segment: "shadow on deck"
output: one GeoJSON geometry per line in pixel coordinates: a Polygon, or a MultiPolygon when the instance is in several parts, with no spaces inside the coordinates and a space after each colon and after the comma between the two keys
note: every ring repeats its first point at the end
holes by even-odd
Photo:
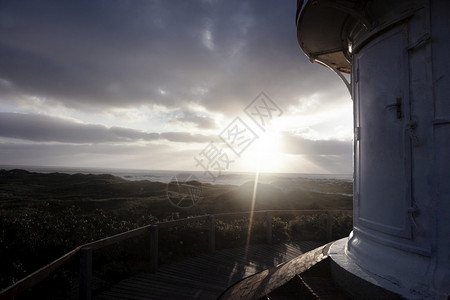
{"type": "Polygon", "coordinates": [[[109,290],[98,295],[95,299],[103,300],[114,299],[217,299],[228,287],[249,276],[291,260],[304,253],[314,249],[322,244],[315,242],[302,241],[272,245],[251,245],[247,251],[243,248],[222,250],[211,254],[206,254],[169,265],[161,266],[156,274],[143,273],[124,280],[115,285],[109,290]]]}

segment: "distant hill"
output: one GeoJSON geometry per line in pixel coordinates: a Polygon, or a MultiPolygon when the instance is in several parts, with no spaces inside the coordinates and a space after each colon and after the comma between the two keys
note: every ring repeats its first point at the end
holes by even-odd
{"type": "MultiPolygon", "coordinates": [[[[279,210],[302,209],[352,209],[352,183],[337,180],[327,181],[309,181],[295,182],[289,187],[273,184],[258,183],[256,191],[254,210],[279,210]]],[[[230,186],[226,189],[222,189],[221,193],[217,193],[213,198],[211,193],[208,198],[208,189],[204,187],[205,193],[205,201],[204,205],[214,208],[214,212],[231,211],[251,211],[255,183],[252,180],[240,186],[230,186]]]]}
{"type": "MultiPolygon", "coordinates": [[[[56,203],[58,207],[75,204],[80,205],[87,211],[92,211],[97,208],[109,210],[117,210],[128,209],[132,206],[150,209],[154,212],[176,212],[177,208],[170,205],[167,196],[167,183],[144,181],[131,181],[108,174],[95,175],[91,174],[39,173],[18,169],[11,170],[0,170],[0,208],[27,206],[36,202],[45,202],[56,203]]],[[[255,205],[254,210],[301,209],[352,209],[352,183],[347,181],[333,180],[324,180],[298,179],[288,184],[275,182],[271,184],[259,183],[256,190],[255,205]]],[[[249,181],[239,186],[203,184],[201,198],[196,209],[196,213],[213,213],[243,211],[251,211],[254,187],[254,181],[249,181]]]]}
{"type": "Polygon", "coordinates": [[[73,201],[108,200],[120,198],[129,199],[143,198],[152,199],[156,196],[162,199],[166,192],[166,184],[158,182],[151,182],[146,180],[140,181],[128,181],[122,178],[107,174],[94,175],[90,174],[40,173],[31,172],[14,168],[13,170],[0,170],[0,202],[15,202],[34,201],[64,201],[68,202],[73,201]]]}

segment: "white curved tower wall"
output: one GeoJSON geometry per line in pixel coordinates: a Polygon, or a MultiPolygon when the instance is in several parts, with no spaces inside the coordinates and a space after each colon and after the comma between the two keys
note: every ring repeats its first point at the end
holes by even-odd
{"type": "Polygon", "coordinates": [[[347,262],[345,268],[357,275],[362,272],[371,277],[371,282],[408,298],[446,298],[450,296],[450,1],[442,0],[418,1],[343,1],[317,0],[304,2],[297,21],[300,46],[311,59],[338,71],[352,70],[351,90],[354,103],[354,229],[343,250],[347,262]]]}

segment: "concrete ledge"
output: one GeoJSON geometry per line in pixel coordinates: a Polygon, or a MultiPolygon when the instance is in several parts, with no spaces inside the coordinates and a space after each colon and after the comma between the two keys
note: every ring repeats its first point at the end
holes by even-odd
{"type": "Polygon", "coordinates": [[[345,250],[348,238],[344,238],[333,243],[330,248],[328,253],[330,260],[331,274],[334,281],[351,296],[357,299],[405,299],[397,293],[401,291],[394,284],[360,267],[351,259],[346,255],[345,250]],[[390,290],[383,287],[389,286],[390,290]]]}

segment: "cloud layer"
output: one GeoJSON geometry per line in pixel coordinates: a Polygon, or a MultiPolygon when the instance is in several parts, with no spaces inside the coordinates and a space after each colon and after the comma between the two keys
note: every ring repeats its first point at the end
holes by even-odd
{"type": "Polygon", "coordinates": [[[171,1],[149,0],[113,1],[3,0],[0,6],[0,164],[27,164],[40,155],[45,159],[37,163],[51,164],[51,152],[55,163],[62,164],[78,151],[84,162],[92,164],[100,159],[91,150],[104,151],[104,157],[116,157],[122,168],[130,161],[149,160],[149,167],[164,165],[163,160],[189,168],[191,157],[210,141],[263,90],[284,110],[282,132],[305,128],[316,134],[315,138],[288,134],[283,135],[284,154],[302,157],[321,166],[320,170],[351,170],[351,137],[347,135],[346,142],[336,132],[345,105],[349,105],[345,88],[333,73],[309,62],[300,50],[296,40],[295,15],[296,2],[221,0],[171,1]],[[155,155],[153,166],[142,145],[150,148],[155,155]],[[133,117],[121,115],[122,110],[130,113],[133,117]]]}
{"type": "Polygon", "coordinates": [[[9,84],[9,93],[13,90],[16,94],[33,95],[62,102],[68,106],[97,108],[155,104],[173,107],[183,106],[188,102],[198,103],[211,110],[222,112],[234,111],[253,98],[260,90],[270,86],[270,90],[277,95],[281,106],[285,106],[292,101],[292,94],[303,94],[314,89],[318,90],[323,83],[317,80],[317,76],[332,76],[317,66],[313,67],[301,60],[302,54],[296,42],[293,13],[294,5],[276,3],[268,1],[147,1],[81,1],[82,5],[65,1],[47,1],[42,2],[26,1],[19,3],[12,1],[3,1],[0,28],[0,78],[9,84]]]}
{"type": "Polygon", "coordinates": [[[154,141],[164,139],[171,142],[196,143],[205,143],[210,141],[211,137],[199,134],[194,134],[187,132],[164,132],[160,133],[150,132],[150,133],[128,128],[118,127],[113,127],[109,128],[105,126],[96,124],[84,124],[65,119],[40,115],[0,112],[0,137],[20,139],[37,142],[53,142],[83,144],[118,143],[125,143],[141,141],[154,141]]]}

